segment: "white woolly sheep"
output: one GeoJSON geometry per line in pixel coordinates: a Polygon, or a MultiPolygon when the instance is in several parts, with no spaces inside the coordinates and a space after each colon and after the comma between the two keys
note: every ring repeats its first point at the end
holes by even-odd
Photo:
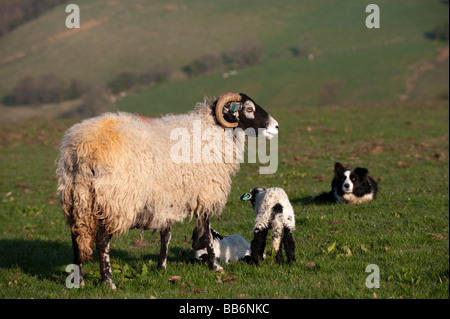
{"type": "MultiPolygon", "coordinates": [[[[194,110],[186,114],[172,115],[149,119],[129,113],[107,113],[75,124],[63,135],[58,156],[58,190],[60,194],[62,210],[71,229],[74,258],[74,262],[79,268],[81,275],[81,262],[92,258],[94,240],[99,254],[101,279],[115,289],[112,277],[109,256],[109,247],[112,236],[122,234],[133,228],[159,230],[161,235],[161,246],[158,268],[166,268],[167,251],[171,235],[171,225],[190,216],[196,216],[201,234],[210,234],[209,219],[215,214],[220,214],[225,205],[231,189],[231,178],[239,169],[240,165],[237,159],[243,154],[245,134],[260,134],[269,138],[278,134],[278,123],[263,109],[245,94],[227,93],[214,100],[197,104],[194,110]],[[174,159],[180,149],[191,151],[186,162],[174,159]],[[205,153],[219,154],[215,161],[205,161],[205,153]],[[232,150],[231,161],[225,150],[232,150]],[[178,142],[180,135],[173,132],[184,132],[178,142]]],[[[206,236],[210,269],[223,270],[215,259],[212,236],[206,236]]],[[[80,284],[85,285],[81,277],[80,284]]]]}
{"type": "MultiPolygon", "coordinates": [[[[250,245],[242,236],[236,235],[230,235],[226,237],[221,236],[218,232],[211,228],[211,232],[213,239],[213,246],[215,255],[218,260],[227,264],[238,261],[250,256],[250,245]]],[[[207,255],[205,236],[200,237],[198,227],[196,227],[193,232],[192,239],[193,243],[192,246],[195,251],[195,259],[199,260],[200,259],[204,260],[207,255]]]]}
{"type": "Polygon", "coordinates": [[[254,210],[255,215],[254,238],[251,243],[251,263],[258,264],[263,257],[268,230],[272,227],[272,248],[276,255],[276,259],[278,263],[283,263],[282,245],[284,245],[288,264],[295,261],[295,243],[293,237],[293,233],[295,229],[295,218],[293,208],[285,191],[280,188],[274,187],[269,189],[259,188],[255,188],[241,196],[241,200],[246,201],[250,201],[254,210]]]}

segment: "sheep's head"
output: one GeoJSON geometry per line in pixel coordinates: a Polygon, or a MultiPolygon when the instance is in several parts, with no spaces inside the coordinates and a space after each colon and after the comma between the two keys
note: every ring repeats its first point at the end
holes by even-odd
{"type": "Polygon", "coordinates": [[[216,103],[215,112],[216,117],[219,124],[226,128],[234,128],[238,127],[245,131],[248,135],[257,136],[259,129],[262,129],[261,134],[269,139],[278,134],[279,127],[277,121],[272,118],[263,108],[258,105],[248,96],[242,93],[225,93],[218,98],[216,103]],[[254,130],[246,130],[251,128],[254,130]]]}

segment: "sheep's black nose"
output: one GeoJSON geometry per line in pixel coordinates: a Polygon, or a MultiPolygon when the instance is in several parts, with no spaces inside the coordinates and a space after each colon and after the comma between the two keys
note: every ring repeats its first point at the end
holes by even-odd
{"type": "Polygon", "coordinates": [[[279,126],[277,125],[276,124],[276,129],[279,130],[279,126]]]}
{"type": "Polygon", "coordinates": [[[345,184],[344,185],[345,188],[349,188],[349,184],[347,183],[345,184]]]}

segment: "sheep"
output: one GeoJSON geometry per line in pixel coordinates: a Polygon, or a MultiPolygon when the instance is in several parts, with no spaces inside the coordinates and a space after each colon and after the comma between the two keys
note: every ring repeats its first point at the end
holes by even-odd
{"type": "MultiPolygon", "coordinates": [[[[268,113],[245,94],[225,93],[216,100],[205,99],[203,103],[197,103],[194,109],[188,113],[175,115],[171,114],[148,120],[134,114],[120,112],[103,114],[74,125],[66,131],[61,141],[57,162],[58,189],[63,213],[71,230],[74,262],[79,268],[80,275],[83,261],[92,259],[93,247],[95,242],[99,258],[102,281],[116,288],[112,278],[109,252],[111,237],[122,234],[133,228],[159,230],[161,237],[161,247],[157,268],[166,270],[167,252],[171,236],[171,226],[189,216],[197,218],[200,235],[210,234],[210,216],[220,215],[225,205],[231,189],[231,178],[240,168],[239,158],[243,152],[245,135],[263,136],[270,139],[278,134],[278,124],[268,113]],[[193,149],[192,155],[178,157],[179,153],[193,149]],[[208,153],[220,154],[208,162],[208,153]]],[[[209,268],[218,271],[223,269],[215,259],[212,236],[205,236],[208,255],[209,268]]],[[[80,285],[85,286],[81,276],[80,285]]]]}
{"type": "Polygon", "coordinates": [[[244,201],[250,201],[254,210],[255,215],[254,238],[251,243],[251,263],[258,264],[263,257],[268,230],[272,227],[272,248],[276,256],[276,260],[280,265],[283,261],[282,246],[283,244],[286,253],[287,261],[289,264],[295,261],[295,243],[293,237],[293,233],[295,229],[295,218],[293,208],[284,190],[276,187],[266,189],[262,188],[255,188],[246,193],[239,198],[244,201]]]}
{"type": "MultiPolygon", "coordinates": [[[[230,235],[226,237],[221,236],[218,232],[211,228],[211,232],[213,239],[213,244],[215,256],[223,263],[228,264],[250,257],[250,245],[242,236],[236,235],[230,235]]],[[[197,260],[201,259],[204,260],[207,255],[205,236],[200,237],[198,227],[196,227],[193,232],[192,239],[192,247],[195,251],[195,259],[197,260]]]]}

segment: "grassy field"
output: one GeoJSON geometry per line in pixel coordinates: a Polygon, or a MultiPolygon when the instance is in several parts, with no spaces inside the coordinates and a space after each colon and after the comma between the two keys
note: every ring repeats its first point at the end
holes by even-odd
{"type": "Polygon", "coordinates": [[[55,161],[59,140],[71,121],[37,121],[1,126],[0,183],[0,298],[375,298],[449,298],[449,185],[448,102],[420,103],[374,105],[366,107],[268,108],[280,124],[278,172],[272,175],[258,175],[258,164],[243,164],[239,173],[234,179],[228,203],[220,219],[212,218],[212,226],[224,235],[238,233],[250,241],[252,237],[253,215],[250,205],[239,201],[239,196],[253,187],[283,186],[292,201],[296,215],[296,264],[289,266],[275,264],[270,257],[257,268],[240,262],[225,267],[225,276],[208,270],[206,265],[188,263],[193,255],[190,246],[190,237],[196,221],[175,224],[169,250],[167,271],[162,273],[155,270],[159,248],[158,233],[145,232],[146,248],[136,248],[134,239],[140,237],[137,230],[113,239],[111,254],[114,278],[119,290],[114,292],[101,284],[98,262],[91,262],[84,266],[86,285],[85,289],[67,289],[65,267],[72,262],[70,234],[61,212],[56,194],[55,161]],[[329,189],[334,160],[352,166],[368,167],[373,177],[379,181],[380,191],[378,200],[359,206],[313,204],[310,197],[329,189]],[[365,270],[370,263],[380,267],[380,288],[366,288],[365,283],[368,274],[365,270]],[[170,276],[182,276],[176,283],[169,281],[170,276]]]}
{"type": "Polygon", "coordinates": [[[111,109],[150,115],[185,112],[205,95],[215,96],[228,91],[244,92],[271,113],[280,125],[278,171],[271,175],[259,175],[257,164],[243,164],[233,183],[228,203],[220,218],[212,218],[212,226],[223,235],[238,234],[251,241],[254,218],[250,205],[239,201],[240,195],[254,187],[284,187],[296,212],[296,262],[293,266],[277,265],[270,256],[258,267],[239,262],[225,267],[225,275],[209,271],[206,265],[188,263],[193,256],[189,241],[196,222],[187,220],[174,226],[166,272],[157,272],[156,267],[160,244],[157,233],[145,232],[146,247],[137,247],[138,230],[113,239],[111,254],[114,280],[119,289],[114,292],[100,283],[98,260],[84,265],[86,285],[85,289],[67,289],[65,268],[73,261],[70,233],[60,210],[56,189],[55,161],[63,132],[78,120],[61,118],[79,106],[80,99],[55,104],[8,107],[0,105],[0,298],[362,298],[449,298],[449,161],[448,42],[431,41],[424,35],[448,20],[448,0],[377,0],[381,13],[381,29],[365,28],[365,3],[353,0],[323,0],[284,0],[283,6],[270,0],[162,1],[80,0],[81,30],[66,30],[64,5],[58,6],[0,38],[0,97],[10,93],[18,81],[27,76],[39,77],[48,73],[58,74],[65,81],[75,78],[92,87],[105,84],[125,69],[140,73],[153,64],[166,64],[176,70],[170,79],[153,87],[118,98],[111,109]],[[350,167],[361,166],[369,168],[371,176],[380,182],[378,200],[358,206],[314,204],[310,197],[329,190],[335,160],[350,167]],[[265,49],[261,63],[236,70],[238,74],[224,78],[222,69],[190,79],[180,69],[205,53],[221,54],[247,36],[258,38],[265,49]],[[380,288],[367,289],[365,268],[372,263],[380,268],[380,288]],[[311,58],[298,58],[291,53],[305,38],[310,40],[311,58]],[[175,283],[168,280],[173,276],[181,276],[175,283]]]}

